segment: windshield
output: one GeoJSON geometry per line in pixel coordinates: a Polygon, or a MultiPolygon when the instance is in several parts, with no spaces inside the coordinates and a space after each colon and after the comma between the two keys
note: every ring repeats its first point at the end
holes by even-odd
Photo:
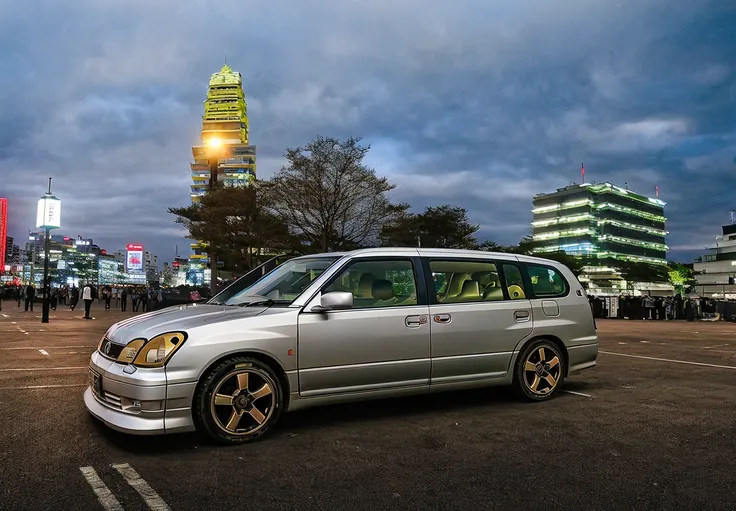
{"type": "Polygon", "coordinates": [[[231,286],[223,291],[212,303],[230,305],[244,305],[268,300],[269,304],[280,305],[289,305],[318,277],[338,260],[341,256],[332,256],[328,257],[316,257],[292,259],[277,267],[250,286],[243,288],[238,286],[237,281],[231,286]]]}

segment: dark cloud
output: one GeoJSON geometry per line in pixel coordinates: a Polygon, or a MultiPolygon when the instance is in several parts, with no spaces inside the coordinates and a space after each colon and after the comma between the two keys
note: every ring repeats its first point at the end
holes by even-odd
{"type": "Polygon", "coordinates": [[[516,242],[528,229],[532,196],[579,180],[579,164],[585,161],[588,180],[627,182],[631,188],[652,196],[657,185],[668,204],[671,255],[687,259],[712,240],[736,200],[730,191],[736,187],[736,30],[736,11],[725,2],[612,1],[566,0],[555,1],[468,0],[452,3],[334,0],[280,2],[219,0],[108,3],[91,0],[56,2],[31,0],[4,7],[0,30],[0,194],[11,198],[11,233],[19,237],[33,227],[35,200],[44,190],[47,175],[55,178],[55,189],[63,199],[64,234],[89,236],[111,251],[131,241],[142,242],[166,259],[187,244],[166,208],[188,203],[190,146],[196,142],[207,80],[225,59],[244,76],[251,126],[251,143],[259,145],[258,174],[267,178],[281,166],[284,148],[305,143],[315,135],[360,136],[373,147],[368,162],[398,185],[393,196],[421,207],[449,202],[466,206],[483,235],[504,243],[516,242]]]}

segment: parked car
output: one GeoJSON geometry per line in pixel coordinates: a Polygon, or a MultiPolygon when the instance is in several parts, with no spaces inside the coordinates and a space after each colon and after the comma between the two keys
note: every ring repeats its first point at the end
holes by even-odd
{"type": "Polygon", "coordinates": [[[545,401],[555,396],[567,375],[595,366],[599,347],[593,318],[585,291],[569,268],[554,261],[512,254],[454,250],[382,248],[300,257],[289,260],[247,287],[236,281],[205,304],[180,305],[126,319],[109,328],[90,360],[90,384],[83,397],[89,412],[112,428],[134,434],[158,434],[198,430],[221,442],[240,443],[255,440],[271,430],[283,412],[324,404],[498,385],[512,385],[521,396],[532,401],[545,401]]]}

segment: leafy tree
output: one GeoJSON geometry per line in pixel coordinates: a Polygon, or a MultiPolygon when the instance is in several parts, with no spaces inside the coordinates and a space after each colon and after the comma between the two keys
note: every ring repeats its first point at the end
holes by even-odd
{"type": "Polygon", "coordinates": [[[377,242],[381,227],[406,210],[408,206],[391,204],[386,194],[396,187],[386,179],[378,177],[373,169],[364,164],[363,160],[371,147],[360,145],[360,138],[350,138],[344,141],[333,138],[317,137],[303,147],[288,148],[285,155],[288,163],[272,178],[269,190],[270,203],[282,220],[313,250],[322,251],[342,250],[372,245],[377,242]]]}
{"type": "Polygon", "coordinates": [[[616,263],[615,267],[630,288],[633,288],[636,283],[648,282],[655,283],[669,282],[668,268],[666,266],[630,261],[620,261],[616,263]]]}
{"type": "Polygon", "coordinates": [[[558,262],[566,266],[578,277],[582,274],[584,268],[590,264],[590,258],[586,256],[572,255],[562,250],[554,252],[539,253],[535,254],[534,249],[538,246],[538,242],[534,240],[531,231],[522,238],[516,247],[511,247],[511,252],[526,255],[533,255],[558,262]]]}
{"type": "Polygon", "coordinates": [[[476,249],[479,250],[493,252],[518,253],[518,246],[510,246],[502,245],[490,240],[485,240],[477,245],[476,249]]]}
{"type": "Polygon", "coordinates": [[[382,246],[418,246],[436,248],[471,249],[478,249],[478,243],[474,235],[478,230],[480,226],[471,224],[468,218],[466,209],[447,204],[435,207],[427,207],[423,213],[416,214],[404,212],[393,221],[383,225],[380,236],[382,246]]]}
{"type": "Polygon", "coordinates": [[[678,293],[686,292],[694,283],[694,270],[692,266],[671,261],[668,264],[668,273],[669,281],[675,288],[678,293]]]}
{"type": "Polygon", "coordinates": [[[268,196],[266,192],[267,184],[260,182],[255,182],[243,187],[236,187],[220,185],[205,194],[197,204],[179,208],[169,208],[169,212],[177,216],[176,221],[188,229],[190,238],[204,241],[223,263],[225,268],[235,271],[248,271],[259,263],[258,258],[267,250],[287,250],[293,248],[295,242],[286,224],[270,210],[266,201],[268,196]]]}
{"type": "Polygon", "coordinates": [[[521,239],[518,245],[514,251],[515,253],[527,255],[532,255],[533,250],[538,246],[538,242],[533,239],[533,235],[531,231],[521,239]]]}

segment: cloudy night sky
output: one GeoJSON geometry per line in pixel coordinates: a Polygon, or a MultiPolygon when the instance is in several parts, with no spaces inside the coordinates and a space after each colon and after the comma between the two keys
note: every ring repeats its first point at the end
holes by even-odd
{"type": "Polygon", "coordinates": [[[610,181],[654,197],[656,185],[667,204],[670,258],[688,261],[715,238],[736,202],[736,6],[733,1],[599,0],[459,0],[455,2],[395,0],[180,1],[29,0],[4,3],[0,31],[0,193],[10,199],[9,230],[22,241],[34,224],[36,199],[45,192],[47,177],[54,177],[54,191],[63,201],[61,234],[91,238],[110,252],[136,242],[169,261],[177,245],[187,255],[189,242],[166,208],[189,204],[191,145],[197,143],[209,75],[219,70],[224,60],[243,76],[251,127],[251,143],[258,146],[258,177],[267,179],[282,166],[285,148],[304,144],[317,134],[336,137],[361,136],[372,148],[367,162],[397,185],[393,199],[412,203],[416,209],[447,203],[466,206],[472,221],[482,226],[478,236],[506,244],[515,243],[529,230],[531,197],[580,180],[580,162],[585,162],[587,181],[610,181]]]}

